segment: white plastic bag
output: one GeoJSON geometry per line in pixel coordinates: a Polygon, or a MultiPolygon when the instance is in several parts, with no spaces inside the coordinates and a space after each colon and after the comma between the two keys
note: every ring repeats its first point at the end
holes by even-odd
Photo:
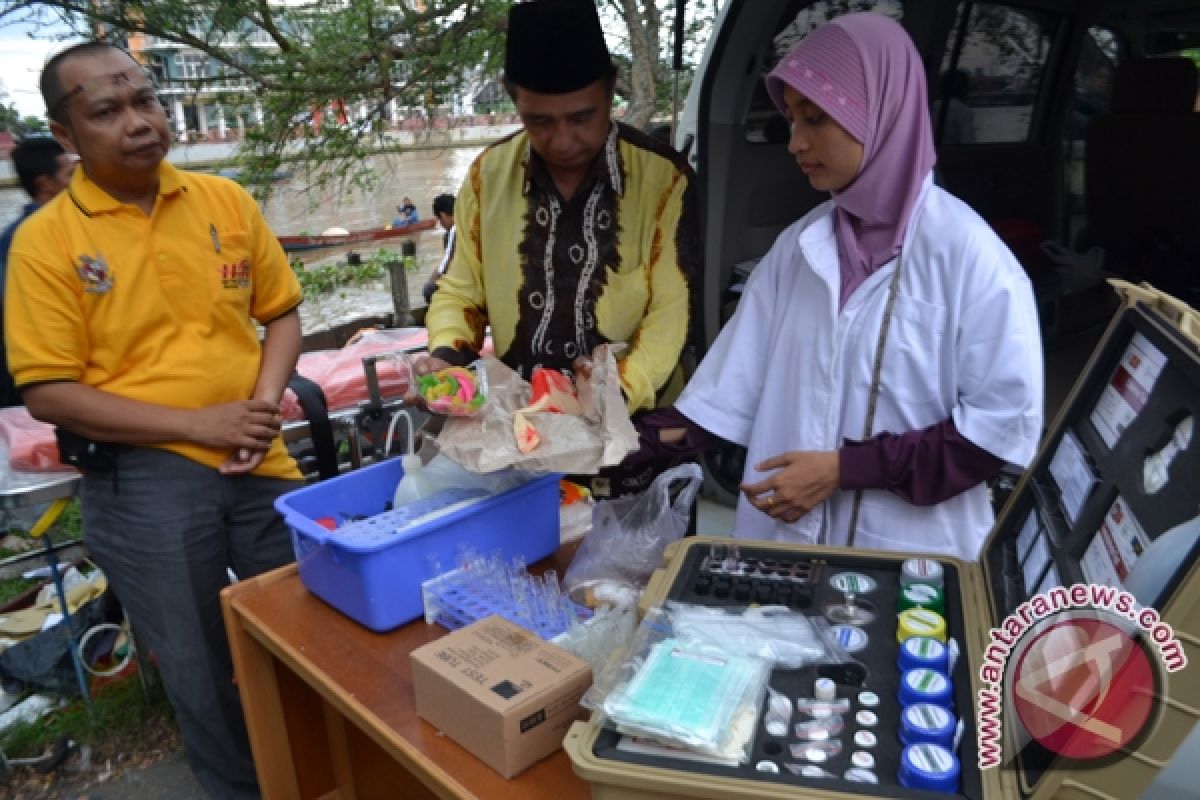
{"type": "Polygon", "coordinates": [[[583,539],[564,576],[564,587],[573,595],[601,584],[619,584],[641,588],[655,569],[660,566],[664,550],[669,543],[682,537],[687,529],[693,500],[703,481],[703,472],[697,464],[689,463],[665,471],[642,493],[599,502],[595,506],[592,529],[583,539]],[[686,481],[672,503],[671,494],[672,483],[686,481]]]}

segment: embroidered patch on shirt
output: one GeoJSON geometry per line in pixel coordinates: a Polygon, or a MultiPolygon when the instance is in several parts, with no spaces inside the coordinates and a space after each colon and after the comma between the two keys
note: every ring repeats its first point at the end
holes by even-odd
{"type": "Polygon", "coordinates": [[[77,273],[84,284],[85,292],[98,294],[107,292],[113,287],[113,278],[103,257],[99,254],[94,258],[86,254],[81,254],[76,269],[77,273]]]}
{"type": "Polygon", "coordinates": [[[243,259],[239,262],[222,264],[221,268],[222,286],[227,289],[235,289],[248,288],[250,284],[250,264],[248,259],[243,259]]]}

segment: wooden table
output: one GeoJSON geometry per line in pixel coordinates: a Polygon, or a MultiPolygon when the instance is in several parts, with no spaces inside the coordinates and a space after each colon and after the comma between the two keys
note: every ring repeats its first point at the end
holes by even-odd
{"type": "MultiPolygon", "coordinates": [[[[295,564],[230,586],[222,594],[222,605],[262,793],[265,799],[442,798],[565,800],[589,798],[589,785],[573,774],[568,757],[561,750],[508,781],[416,715],[409,652],[446,632],[419,620],[384,635],[372,632],[323,602],[302,585],[295,564]]],[[[574,547],[568,545],[540,565],[564,573],[574,547]]]]}

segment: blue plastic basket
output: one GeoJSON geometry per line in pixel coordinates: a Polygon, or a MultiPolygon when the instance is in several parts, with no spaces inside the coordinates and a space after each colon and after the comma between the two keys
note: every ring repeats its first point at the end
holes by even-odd
{"type": "Polygon", "coordinates": [[[530,564],[555,552],[559,545],[559,475],[544,476],[413,527],[392,538],[374,542],[339,540],[338,533],[318,525],[315,520],[330,516],[340,524],[352,518],[368,517],[384,513],[403,474],[401,460],[396,458],[282,495],[275,504],[291,531],[301,580],[310,591],[368,628],[383,633],[423,615],[421,582],[430,578],[431,553],[445,568],[453,564],[458,546],[466,543],[487,554],[498,549],[508,561],[520,555],[530,564]]]}

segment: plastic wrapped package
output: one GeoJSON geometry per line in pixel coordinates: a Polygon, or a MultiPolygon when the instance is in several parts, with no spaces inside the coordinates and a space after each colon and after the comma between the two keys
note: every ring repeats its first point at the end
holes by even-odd
{"type": "Polygon", "coordinates": [[[670,611],[652,610],[643,619],[625,656],[611,659],[582,700],[583,705],[600,712],[622,733],[649,738],[716,757],[744,762],[748,760],[759,710],[765,696],[771,665],[761,658],[733,653],[722,647],[689,637],[688,632],[675,629],[670,611]]]}
{"type": "Polygon", "coordinates": [[[488,392],[485,372],[473,366],[465,367],[452,366],[434,373],[421,375],[416,378],[418,391],[425,401],[431,412],[452,417],[470,417],[481,413],[485,405],[488,392]]]}

